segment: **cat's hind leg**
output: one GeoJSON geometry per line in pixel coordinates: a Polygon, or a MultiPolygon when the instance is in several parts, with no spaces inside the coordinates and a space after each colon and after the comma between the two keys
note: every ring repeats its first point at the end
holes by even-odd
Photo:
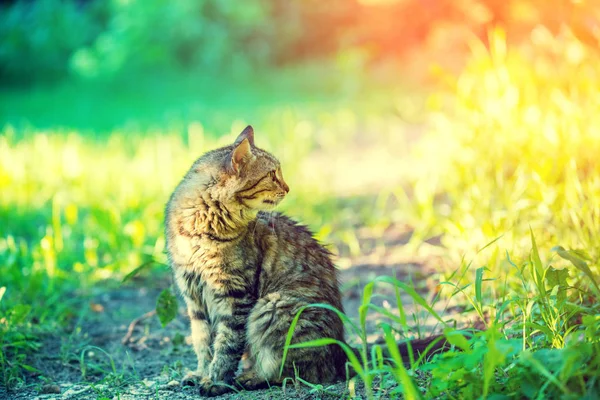
{"type": "MultiPolygon", "coordinates": [[[[280,385],[283,378],[298,376],[310,382],[317,383],[330,382],[336,380],[340,358],[340,349],[336,346],[330,346],[294,349],[289,350],[284,364],[283,373],[279,374],[283,356],[283,350],[290,325],[296,314],[307,302],[297,298],[276,292],[259,299],[249,316],[247,328],[247,341],[251,357],[255,362],[252,370],[243,374],[238,378],[238,382],[247,389],[252,389],[272,385],[280,385]]],[[[339,319],[334,313],[321,308],[309,307],[303,311],[296,325],[291,344],[327,337],[339,338],[344,334],[339,319]]]]}

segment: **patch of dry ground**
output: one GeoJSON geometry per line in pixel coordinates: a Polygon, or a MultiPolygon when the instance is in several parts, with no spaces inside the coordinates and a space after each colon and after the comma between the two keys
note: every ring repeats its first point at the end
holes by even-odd
{"type": "MultiPolygon", "coordinates": [[[[6,395],[12,399],[45,399],[83,400],[105,398],[114,399],[190,399],[199,397],[196,388],[175,385],[187,370],[195,366],[195,356],[191,347],[185,343],[189,328],[185,311],[181,309],[178,318],[163,329],[155,315],[138,324],[128,345],[120,343],[131,321],[153,309],[159,289],[129,286],[116,290],[100,292],[94,296],[87,312],[80,316],[70,336],[66,337],[47,336],[33,364],[49,379],[48,384],[31,384],[6,395]],[[60,393],[43,393],[47,391],[60,391],[60,393]]],[[[430,304],[435,294],[436,284],[430,279],[436,260],[408,260],[401,248],[409,236],[405,230],[396,228],[386,231],[383,242],[373,239],[368,233],[360,235],[361,244],[368,248],[369,255],[351,258],[341,257],[339,261],[343,267],[340,271],[345,312],[356,321],[364,285],[376,277],[384,275],[395,276],[402,281],[411,282],[430,304]]],[[[283,398],[312,399],[340,398],[348,394],[347,383],[343,382],[317,391],[305,386],[295,386],[291,383],[285,387],[259,391],[234,393],[218,397],[215,399],[279,399],[283,398]]],[[[411,298],[403,295],[402,299],[407,314],[415,314],[420,325],[414,329],[425,336],[439,329],[438,325],[415,307],[411,298]]],[[[392,289],[383,285],[377,289],[373,302],[392,310],[396,307],[392,289]]],[[[376,340],[378,335],[377,323],[384,318],[372,312],[368,319],[369,340],[376,340]]],[[[438,303],[435,308],[442,312],[449,306],[438,303]]],[[[362,392],[359,384],[356,389],[359,399],[362,392]]],[[[348,336],[349,343],[356,343],[356,339],[348,336]]],[[[167,287],[169,282],[165,281],[162,287],[167,287]]],[[[32,377],[31,381],[40,381],[32,377]]]]}

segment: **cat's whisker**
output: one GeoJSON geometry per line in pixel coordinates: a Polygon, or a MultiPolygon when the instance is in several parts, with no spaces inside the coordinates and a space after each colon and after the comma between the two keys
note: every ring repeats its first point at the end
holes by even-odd
{"type": "Polygon", "coordinates": [[[273,222],[272,224],[273,218],[273,214],[274,216],[275,209],[273,209],[270,213],[269,217],[269,221],[268,224],[272,232],[276,237],[277,235],[274,226],[273,222]]]}
{"type": "Polygon", "coordinates": [[[255,237],[255,233],[258,225],[258,223],[255,219],[254,223],[254,227],[252,231],[252,235],[253,239],[255,237]]]}

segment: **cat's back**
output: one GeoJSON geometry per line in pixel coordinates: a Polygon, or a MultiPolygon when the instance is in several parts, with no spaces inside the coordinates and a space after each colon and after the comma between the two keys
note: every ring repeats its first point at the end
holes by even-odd
{"type": "Polygon", "coordinates": [[[307,227],[282,214],[262,212],[257,215],[255,231],[255,239],[263,254],[261,288],[262,295],[284,289],[293,291],[300,297],[308,298],[315,302],[322,302],[329,303],[341,309],[337,271],[333,263],[331,252],[318,242],[307,227]]]}
{"type": "Polygon", "coordinates": [[[302,263],[306,268],[325,269],[335,269],[331,259],[332,253],[315,239],[312,233],[306,226],[283,214],[279,213],[259,212],[256,219],[257,226],[254,231],[259,232],[258,242],[260,247],[267,251],[274,251],[280,253],[283,261],[291,268],[291,263],[294,259],[299,262],[303,260],[308,262],[302,263]]]}

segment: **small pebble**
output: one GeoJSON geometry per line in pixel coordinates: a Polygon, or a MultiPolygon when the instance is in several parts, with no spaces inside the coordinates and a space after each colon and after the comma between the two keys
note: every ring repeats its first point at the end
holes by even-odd
{"type": "Polygon", "coordinates": [[[147,387],[151,387],[155,385],[155,382],[148,379],[145,379],[142,381],[145,386],[147,387]]]}
{"type": "Polygon", "coordinates": [[[61,392],[61,390],[59,386],[55,384],[46,384],[41,387],[40,392],[42,394],[60,394],[61,392]]]}
{"type": "Polygon", "coordinates": [[[171,381],[167,383],[167,387],[170,388],[174,388],[179,386],[181,384],[176,380],[171,380],[171,381]]]}

